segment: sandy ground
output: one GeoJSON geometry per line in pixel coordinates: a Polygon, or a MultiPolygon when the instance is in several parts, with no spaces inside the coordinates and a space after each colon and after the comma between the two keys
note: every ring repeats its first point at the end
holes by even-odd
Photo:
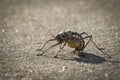
{"type": "MultiPolygon", "coordinates": [[[[0,0],[0,80],[116,80],[120,79],[120,4],[120,0],[0,0]],[[112,56],[112,59],[108,59],[100,52],[90,43],[84,50],[86,57],[81,57],[76,55],[72,53],[73,49],[72,49],[67,46],[64,49],[59,55],[57,59],[53,58],[53,57],[57,52],[59,50],[59,46],[54,48],[50,50],[42,56],[37,56],[35,55],[42,52],[35,49],[40,49],[47,39],[53,38],[49,34],[45,32],[43,28],[38,24],[41,24],[45,26],[49,29],[55,34],[61,31],[64,31],[70,29],[79,33],[83,32],[87,32],[88,34],[92,35],[96,43],[100,46],[106,48],[105,53],[106,53],[112,56]],[[35,23],[32,19],[36,20],[35,23]]],[[[43,51],[49,46],[56,42],[50,42],[43,51]]]]}

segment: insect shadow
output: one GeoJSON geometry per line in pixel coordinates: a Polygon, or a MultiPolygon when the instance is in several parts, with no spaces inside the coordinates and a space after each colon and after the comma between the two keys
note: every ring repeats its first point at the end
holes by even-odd
{"type": "Polygon", "coordinates": [[[101,57],[91,53],[84,53],[84,56],[79,55],[78,54],[79,58],[75,58],[73,59],[79,62],[81,62],[88,63],[97,64],[107,61],[104,57],[101,57]]]}
{"type": "Polygon", "coordinates": [[[80,62],[89,63],[93,64],[97,64],[107,61],[104,57],[101,57],[91,53],[88,53],[84,52],[83,54],[85,55],[78,55],[78,57],[72,58],[68,58],[58,57],[61,59],[66,60],[70,60],[80,62]]]}
{"type": "Polygon", "coordinates": [[[80,57],[74,58],[65,58],[59,57],[60,59],[69,60],[80,62],[88,63],[93,64],[99,64],[107,61],[108,62],[116,63],[120,63],[120,61],[116,61],[110,60],[100,56],[98,56],[92,53],[88,53],[84,52],[84,56],[82,55],[83,56],[79,55],[78,56],[80,57]]]}

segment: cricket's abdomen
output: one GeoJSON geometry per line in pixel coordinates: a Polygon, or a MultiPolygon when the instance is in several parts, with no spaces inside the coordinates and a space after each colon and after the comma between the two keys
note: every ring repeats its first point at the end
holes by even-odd
{"type": "Polygon", "coordinates": [[[83,41],[69,41],[67,42],[69,47],[72,48],[76,48],[83,49],[84,45],[83,41]]]}

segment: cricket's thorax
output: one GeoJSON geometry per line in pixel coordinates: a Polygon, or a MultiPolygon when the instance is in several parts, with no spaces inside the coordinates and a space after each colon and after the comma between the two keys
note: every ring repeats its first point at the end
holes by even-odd
{"type": "Polygon", "coordinates": [[[73,48],[77,48],[82,49],[84,48],[84,40],[79,40],[83,37],[79,36],[79,34],[75,33],[74,34],[73,32],[72,37],[71,39],[67,41],[69,47],[73,48]]]}

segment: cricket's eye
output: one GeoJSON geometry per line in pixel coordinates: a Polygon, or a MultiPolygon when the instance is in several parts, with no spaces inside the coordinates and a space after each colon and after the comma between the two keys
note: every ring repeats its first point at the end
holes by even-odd
{"type": "Polygon", "coordinates": [[[65,38],[65,35],[61,35],[62,38],[65,38]]]}
{"type": "Polygon", "coordinates": [[[64,36],[65,35],[61,35],[62,39],[64,36]]]}

